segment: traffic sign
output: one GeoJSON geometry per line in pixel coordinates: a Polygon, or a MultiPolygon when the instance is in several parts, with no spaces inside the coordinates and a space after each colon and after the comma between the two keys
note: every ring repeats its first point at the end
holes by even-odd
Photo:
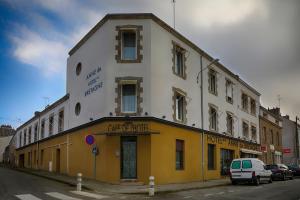
{"type": "Polygon", "coordinates": [[[95,145],[92,149],[92,153],[95,155],[99,154],[98,153],[98,147],[96,146],[95,145]]]}
{"type": "Polygon", "coordinates": [[[87,135],[85,138],[85,142],[89,145],[93,145],[95,141],[95,139],[93,135],[87,135]]]}

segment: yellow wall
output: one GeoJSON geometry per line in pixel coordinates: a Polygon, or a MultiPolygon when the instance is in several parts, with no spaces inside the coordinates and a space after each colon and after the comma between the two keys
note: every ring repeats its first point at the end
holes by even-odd
{"type": "MultiPolygon", "coordinates": [[[[137,136],[137,181],[148,184],[150,175],[155,176],[155,183],[160,184],[190,182],[202,180],[202,148],[201,133],[198,131],[149,120],[147,121],[132,121],[136,124],[140,123],[147,124],[150,131],[159,133],[160,134],[142,135],[137,136]],[[184,170],[176,170],[176,139],[184,140],[184,170]]],[[[39,145],[34,144],[17,151],[17,156],[24,153],[25,155],[25,167],[37,168],[37,165],[28,165],[28,152],[32,152],[32,163],[34,162],[33,158],[34,150],[40,149],[37,154],[39,157],[39,168],[43,170],[49,170],[49,161],[52,161],[53,172],[56,172],[56,150],[60,148],[60,172],[73,176],[80,172],[87,178],[94,178],[94,156],[92,153],[92,146],[85,144],[85,136],[91,134],[95,134],[96,142],[99,149],[99,154],[96,158],[96,179],[102,181],[112,183],[120,183],[120,158],[121,154],[120,145],[120,135],[110,136],[106,135],[109,126],[124,123],[124,121],[106,121],[70,133],[49,139],[39,143],[39,145]],[[41,150],[43,150],[43,163],[41,163],[41,150]]],[[[221,178],[220,173],[220,148],[233,149],[235,158],[239,157],[239,149],[243,143],[242,141],[233,140],[222,136],[209,135],[205,134],[204,143],[204,167],[205,171],[204,176],[205,180],[221,178]],[[207,170],[207,144],[211,143],[216,145],[215,156],[215,170],[207,170]]]]}

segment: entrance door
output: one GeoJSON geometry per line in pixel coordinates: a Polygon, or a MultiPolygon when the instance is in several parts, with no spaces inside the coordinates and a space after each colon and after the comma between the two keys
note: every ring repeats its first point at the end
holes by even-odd
{"type": "Polygon", "coordinates": [[[234,151],[226,149],[221,149],[221,175],[224,176],[228,175],[230,169],[230,165],[233,159],[234,151]]]}
{"type": "Polygon", "coordinates": [[[137,177],[137,137],[135,136],[122,136],[121,139],[121,178],[124,179],[136,179],[137,177]]]}
{"type": "Polygon", "coordinates": [[[20,154],[19,157],[19,166],[20,168],[24,168],[25,162],[25,155],[24,154],[20,154]]]}
{"type": "Polygon", "coordinates": [[[56,172],[59,173],[60,171],[60,149],[56,149],[56,172]]]}

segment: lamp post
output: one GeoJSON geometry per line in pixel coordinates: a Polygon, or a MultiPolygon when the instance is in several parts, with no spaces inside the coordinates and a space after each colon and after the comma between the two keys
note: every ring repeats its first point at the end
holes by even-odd
{"type": "Polygon", "coordinates": [[[197,85],[199,82],[199,75],[200,77],[200,93],[201,105],[201,126],[202,132],[201,136],[202,150],[202,154],[201,158],[202,162],[202,179],[204,182],[204,131],[203,133],[204,125],[204,121],[203,116],[204,118],[203,105],[203,71],[205,70],[213,64],[219,61],[219,59],[213,59],[204,69],[203,66],[202,55],[200,55],[200,70],[197,75],[197,85]]]}
{"type": "Polygon", "coordinates": [[[296,137],[296,151],[297,161],[297,165],[299,165],[299,141],[298,126],[298,122],[299,118],[300,117],[296,116],[296,122],[295,120],[296,130],[295,129],[296,133],[295,135],[296,137]]]}

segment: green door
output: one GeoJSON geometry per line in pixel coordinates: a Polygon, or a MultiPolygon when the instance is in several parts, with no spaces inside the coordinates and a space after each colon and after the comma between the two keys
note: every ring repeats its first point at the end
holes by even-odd
{"type": "Polygon", "coordinates": [[[137,177],[137,140],[136,136],[122,136],[121,139],[121,178],[124,179],[136,179],[137,177]]]}

